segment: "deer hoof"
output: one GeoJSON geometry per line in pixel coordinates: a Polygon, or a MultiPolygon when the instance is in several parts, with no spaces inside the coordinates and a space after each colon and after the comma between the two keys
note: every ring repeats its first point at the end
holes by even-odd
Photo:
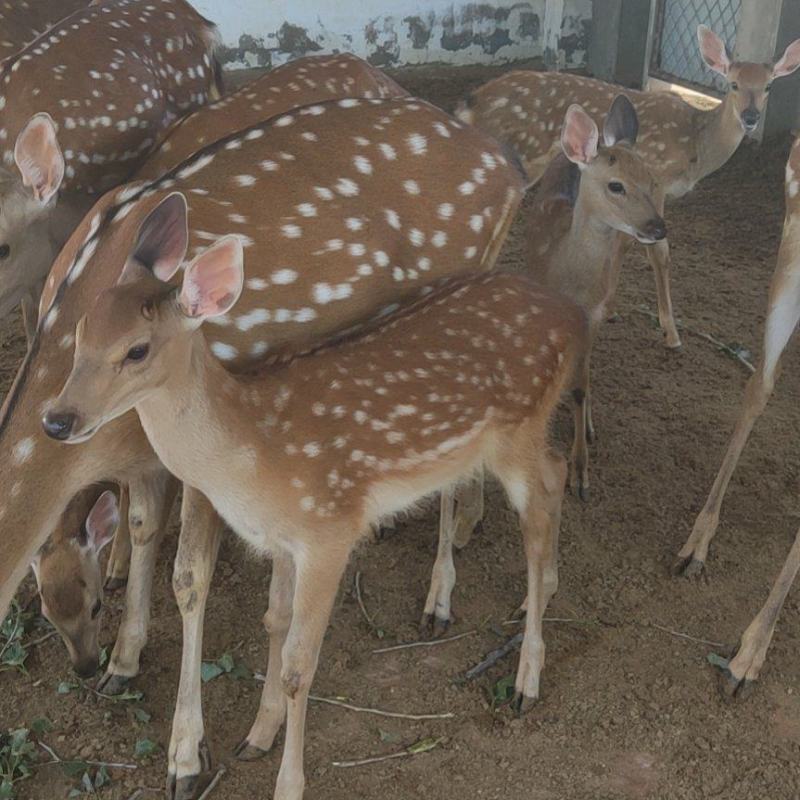
{"type": "Polygon", "coordinates": [[[269,752],[249,743],[247,739],[245,739],[234,749],[234,754],[237,759],[241,761],[248,762],[260,760],[269,752]]]}
{"type": "Polygon", "coordinates": [[[698,578],[705,575],[705,562],[692,556],[677,559],[670,570],[674,576],[682,576],[688,578],[698,578]]]}
{"type": "Polygon", "coordinates": [[[718,668],[717,686],[722,697],[726,702],[730,702],[743,701],[750,697],[757,682],[746,678],[738,678],[727,668],[718,668]]]}
{"type": "Polygon", "coordinates": [[[127,578],[109,577],[104,584],[104,589],[106,593],[115,593],[125,588],[127,584],[127,578]]]}
{"type": "Polygon", "coordinates": [[[213,778],[213,774],[202,773],[198,775],[188,776],[177,779],[172,774],[168,778],[167,791],[166,795],[168,800],[198,800],[203,794],[213,778]]]}
{"type": "Polygon", "coordinates": [[[97,690],[105,695],[114,696],[122,694],[126,689],[131,679],[125,676],[109,673],[105,673],[96,686],[97,690]]]}
{"type": "Polygon", "coordinates": [[[590,497],[590,491],[589,486],[585,485],[581,483],[578,488],[578,495],[580,500],[585,503],[589,501],[590,497]]]}
{"type": "Polygon", "coordinates": [[[521,716],[529,711],[535,705],[536,705],[539,699],[538,697],[529,697],[520,692],[517,692],[512,701],[511,706],[515,713],[521,716]]]}
{"type": "Polygon", "coordinates": [[[664,343],[666,348],[671,351],[678,352],[682,350],[682,342],[679,337],[676,336],[675,338],[666,337],[664,343]]]}
{"type": "Polygon", "coordinates": [[[451,619],[443,619],[433,614],[424,613],[419,626],[419,630],[421,635],[432,638],[438,638],[444,635],[450,627],[451,619]]]}

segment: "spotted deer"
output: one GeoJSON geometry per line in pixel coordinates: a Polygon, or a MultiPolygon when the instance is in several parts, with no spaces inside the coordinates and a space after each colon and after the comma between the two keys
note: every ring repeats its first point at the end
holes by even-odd
{"type": "Polygon", "coordinates": [[[20,50],[62,19],[75,11],[90,5],[89,0],[58,0],[54,3],[48,0],[1,0],[0,5],[0,62],[20,50]]]}
{"type": "MultiPolygon", "coordinates": [[[[710,543],[715,535],[726,490],[754,425],[767,406],[779,373],[781,357],[800,319],[800,139],[796,139],[786,167],[785,186],[786,214],[776,267],[770,286],[761,356],[754,373],[748,381],[736,425],[711,491],[687,541],[679,553],[674,569],[675,574],[698,575],[704,571],[710,543]]],[[[728,696],[735,697],[746,694],[758,677],[766,656],[782,606],[800,567],[800,531],[784,566],[765,604],[743,635],[737,653],[722,676],[721,687],[728,696]]]]}
{"type": "Polygon", "coordinates": [[[278,800],[300,800],[304,791],[303,746],[307,699],[336,592],[353,548],[372,525],[486,464],[502,483],[520,517],[527,562],[529,611],[516,682],[517,697],[523,709],[538,698],[543,657],[542,618],[554,579],[554,528],[559,522],[566,464],[548,451],[546,433],[550,414],[570,373],[574,351],[584,332],[581,312],[564,299],[520,278],[496,273],[452,281],[415,304],[399,310],[375,330],[262,368],[256,375],[233,376],[215,358],[201,329],[203,322],[232,312],[244,283],[244,250],[239,239],[230,235],[202,252],[186,267],[179,291],[167,284],[185,256],[177,250],[153,253],[156,271],[132,261],[115,287],[104,292],[77,325],[74,367],[64,387],[42,421],[47,434],[67,443],[85,442],[105,424],[135,408],[150,443],[170,471],[209,499],[219,514],[247,544],[273,558],[270,604],[265,620],[270,640],[270,658],[259,714],[238,752],[248,760],[269,752],[285,719],[286,741],[274,797],[278,800]]]}
{"type": "Polygon", "coordinates": [[[305,57],[290,62],[268,72],[215,103],[210,104],[179,120],[168,130],[158,149],[151,155],[137,174],[138,178],[157,178],[206,145],[263,120],[289,111],[295,107],[347,97],[382,98],[407,97],[408,93],[387,75],[364,60],[349,53],[305,57]]]}
{"type": "MultiPolygon", "coordinates": [[[[690,105],[674,93],[623,90],[636,108],[640,124],[638,148],[659,184],[658,211],[662,216],[665,198],[683,196],[692,190],[699,181],[724,165],[736,150],[746,134],[754,131],[758,125],[773,81],[794,72],[800,65],[800,40],[792,42],[775,65],[732,60],[723,41],[707,27],[702,25],[698,29],[699,50],[706,65],[726,79],[728,90],[723,101],[712,110],[701,110],[690,105]]],[[[512,71],[478,88],[456,114],[463,121],[474,123],[515,149],[531,178],[538,177],[557,152],[564,109],[571,103],[579,104],[599,121],[599,116],[619,91],[620,87],[589,78],[553,72],[512,71]]],[[[674,321],[670,291],[670,262],[668,241],[663,240],[646,250],[656,277],[659,319],[667,348],[679,348],[681,341],[674,321]]]]}
{"type": "MultiPolygon", "coordinates": [[[[185,128],[182,122],[176,123],[166,141],[148,159],[135,178],[158,177],[201,148],[211,130],[215,141],[244,127],[250,114],[259,120],[291,110],[296,105],[310,104],[328,99],[337,92],[342,97],[376,96],[386,94],[401,97],[408,94],[379,70],[352,54],[300,58],[268,73],[221,103],[207,105],[187,118],[192,121],[192,128],[185,128]]],[[[105,587],[110,592],[126,585],[131,556],[137,561],[132,570],[134,579],[129,591],[132,610],[124,616],[114,660],[130,665],[138,664],[138,654],[146,640],[150,586],[154,564],[150,551],[157,547],[131,549],[130,527],[137,531],[137,539],[149,539],[150,533],[141,533],[142,520],[149,518],[161,526],[170,504],[159,498],[163,491],[170,499],[176,491],[166,476],[154,484],[162,511],[143,513],[149,485],[134,484],[130,516],[127,512],[128,486],[122,488],[123,524],[117,529],[107,567],[105,587]]],[[[83,500],[76,498],[70,505],[69,513],[56,529],[48,546],[48,561],[54,568],[40,572],[39,587],[40,595],[57,594],[66,601],[49,604],[48,618],[59,631],[72,630],[74,638],[96,643],[102,616],[91,614],[92,605],[85,597],[84,585],[99,585],[102,581],[99,563],[90,548],[81,548],[79,560],[72,542],[80,526],[75,524],[73,508],[82,508],[85,516],[99,495],[97,487],[91,487],[83,500]]],[[[102,686],[105,692],[121,689],[119,675],[107,677],[102,686]]],[[[91,663],[99,657],[99,650],[93,654],[83,648],[82,663],[91,663]]],[[[159,475],[159,465],[155,462],[145,472],[152,476],[159,475]]],[[[74,665],[76,649],[65,639],[74,665]]]]}
{"type": "MultiPolygon", "coordinates": [[[[634,107],[624,95],[616,96],[604,123],[601,149],[599,131],[593,119],[577,105],[569,106],[561,132],[561,152],[551,163],[532,191],[532,201],[526,208],[528,231],[527,274],[539,283],[570,298],[586,312],[589,331],[585,349],[576,358],[576,371],[569,384],[575,412],[571,486],[584,501],[589,496],[588,443],[594,439],[589,378],[592,348],[615,292],[620,238],[629,235],[648,245],[665,237],[665,223],[656,209],[654,179],[635,147],[639,125],[634,107]]],[[[423,631],[431,625],[435,636],[444,633],[450,622],[451,595],[455,580],[453,544],[464,545],[482,513],[482,481],[475,480],[443,494],[441,502],[440,541],[422,621],[423,631]]]]}
{"type": "MultiPolygon", "coordinates": [[[[133,413],[112,422],[81,447],[61,447],[43,435],[38,421],[65,381],[72,362],[75,326],[99,293],[115,284],[127,261],[155,264],[156,245],[169,229],[168,241],[179,242],[186,235],[191,256],[232,229],[240,235],[250,267],[236,311],[205,327],[210,349],[234,372],[250,368],[269,354],[289,354],[390,307],[439,277],[492,267],[520,201],[525,180],[492,138],[415,99],[345,100],[308,106],[270,120],[208,146],[156,181],[131,184],[106,194],[80,224],[58,258],[45,284],[36,336],[0,412],[0,487],[12,487],[0,493],[0,613],[4,614],[19,583],[72,497],[87,485],[104,480],[145,486],[138,526],[130,525],[135,547],[125,615],[138,612],[130,596],[137,549],[153,553],[162,529],[157,522],[168,500],[162,470],[133,413]],[[164,227],[169,195],[178,190],[189,199],[191,216],[164,227]]],[[[187,641],[198,642],[220,530],[216,515],[202,496],[185,488],[182,509],[183,556],[174,565],[174,587],[187,641]]],[[[184,799],[198,795],[209,761],[199,700],[200,650],[185,649],[169,758],[171,797],[184,799]]],[[[105,677],[119,685],[138,671],[138,645],[122,654],[115,648],[105,677]]]]}
{"type": "Polygon", "coordinates": [[[213,54],[218,40],[215,27],[184,0],[104,0],[75,12],[0,64],[0,316],[22,303],[29,337],[35,326],[35,309],[41,285],[61,246],[100,193],[127,180],[150,152],[166,127],[182,114],[219,96],[219,70],[213,54]]]}

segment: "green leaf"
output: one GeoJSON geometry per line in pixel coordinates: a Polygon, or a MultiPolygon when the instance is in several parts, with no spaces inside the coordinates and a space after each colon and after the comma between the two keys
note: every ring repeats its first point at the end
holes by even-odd
{"type": "Polygon", "coordinates": [[[67,694],[80,687],[76,684],[63,681],[58,684],[57,693],[62,695],[67,694]]]}
{"type": "Polygon", "coordinates": [[[53,730],[53,724],[47,717],[42,717],[34,720],[31,725],[31,729],[36,735],[40,736],[47,732],[53,730]]]}
{"type": "Polygon", "coordinates": [[[94,788],[92,778],[88,772],[84,772],[81,778],[81,783],[85,790],[87,794],[93,793],[94,788]]]}
{"type": "Polygon", "coordinates": [[[722,670],[727,670],[729,667],[730,659],[721,656],[717,654],[712,652],[707,655],[707,659],[710,664],[722,670]]]}
{"type": "Polygon", "coordinates": [[[201,666],[201,678],[204,683],[212,681],[224,673],[224,669],[216,663],[208,662],[203,662],[201,666]]]}
{"type": "Polygon", "coordinates": [[[133,711],[134,716],[138,722],[145,724],[150,722],[151,718],[151,714],[145,710],[141,708],[134,708],[133,711]]]}
{"type": "Polygon", "coordinates": [[[238,663],[229,674],[231,678],[235,679],[246,680],[250,680],[252,677],[252,673],[243,663],[238,663]]]}
{"type": "Polygon", "coordinates": [[[108,662],[108,653],[107,648],[103,647],[100,651],[99,656],[99,666],[104,667],[108,662]]]}
{"type": "Polygon", "coordinates": [[[234,669],[235,663],[233,656],[229,653],[225,653],[217,662],[218,666],[226,673],[230,673],[234,669]]]}
{"type": "Polygon", "coordinates": [[[103,765],[97,771],[94,781],[94,788],[98,789],[110,783],[111,781],[107,768],[103,765]]]}
{"type": "Polygon", "coordinates": [[[494,707],[507,703],[513,698],[515,691],[515,677],[511,675],[502,678],[493,685],[492,690],[492,702],[494,707]]]}
{"type": "Polygon", "coordinates": [[[150,756],[158,749],[158,745],[150,739],[145,738],[137,740],[134,751],[135,757],[140,758],[150,756]]]}
{"type": "Polygon", "coordinates": [[[400,742],[402,738],[401,736],[392,732],[384,730],[379,728],[379,735],[381,741],[387,743],[396,744],[400,742]]]}
{"type": "Polygon", "coordinates": [[[73,778],[78,777],[88,770],[89,766],[83,761],[77,760],[79,761],[65,761],[61,762],[61,767],[68,776],[73,778]]]}
{"type": "Polygon", "coordinates": [[[14,640],[7,647],[3,655],[2,664],[6,666],[15,667],[22,667],[28,655],[27,651],[19,641],[14,640]]]}
{"type": "Polygon", "coordinates": [[[67,796],[69,798],[75,798],[83,796],[84,793],[80,789],[74,788],[72,789],[71,789],[67,796]]]}
{"type": "Polygon", "coordinates": [[[407,752],[414,755],[430,751],[437,747],[443,740],[443,738],[427,738],[421,740],[407,748],[407,752]]]}
{"type": "Polygon", "coordinates": [[[0,782],[0,800],[11,800],[13,797],[13,785],[7,778],[3,778],[0,782]]]}

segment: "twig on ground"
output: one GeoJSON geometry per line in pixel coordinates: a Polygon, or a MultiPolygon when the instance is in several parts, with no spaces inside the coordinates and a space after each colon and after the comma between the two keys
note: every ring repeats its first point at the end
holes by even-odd
{"type": "Polygon", "coordinates": [[[373,617],[368,613],[363,600],[361,590],[361,572],[357,570],[354,580],[354,586],[357,600],[364,617],[370,627],[380,638],[383,636],[383,632],[375,622],[373,617]]]}
{"type": "Polygon", "coordinates": [[[41,740],[37,743],[51,756],[52,761],[39,764],[38,766],[46,766],[54,764],[85,764],[89,766],[131,770],[137,770],[139,765],[131,764],[88,760],[80,758],[72,759],[63,759],[49,746],[41,740]]]}
{"type": "Polygon", "coordinates": [[[651,627],[669,634],[673,636],[697,643],[714,647],[723,648],[727,647],[726,643],[721,643],[698,638],[682,632],[673,630],[663,626],[650,622],[652,623],[639,623],[646,627],[651,627]]]}
{"type": "Polygon", "coordinates": [[[207,787],[199,797],[198,800],[206,800],[227,771],[226,767],[223,764],[217,771],[214,777],[207,787]]]}
{"type": "MultiPolygon", "coordinates": [[[[597,620],[566,618],[550,618],[546,617],[541,621],[549,623],[568,623],[586,625],[598,625],[602,624],[597,620]]],[[[524,622],[525,616],[518,619],[514,619],[504,620],[501,624],[505,626],[520,624],[524,622]]]]}
{"type": "Polygon", "coordinates": [[[455,717],[455,713],[449,712],[434,714],[409,714],[385,711],[377,709],[357,706],[330,698],[326,698],[318,696],[309,695],[309,699],[312,701],[344,708],[359,713],[365,713],[379,716],[402,719],[417,720],[451,719],[455,717]]]}
{"type": "Polygon", "coordinates": [[[10,646],[15,640],[19,630],[20,624],[20,614],[18,614],[16,618],[14,627],[9,636],[5,644],[0,651],[0,664],[2,661],[3,657],[10,646]]]}
{"type": "Polygon", "coordinates": [[[141,788],[135,790],[133,794],[127,800],[140,800],[144,795],[146,790],[141,788]]]}
{"type": "MultiPolygon", "coordinates": [[[[737,350],[724,342],[709,334],[695,329],[681,322],[676,322],[676,327],[700,338],[712,344],[718,349],[739,362],[751,373],[755,373],[755,366],[737,350]]],[[[634,311],[647,317],[658,322],[658,315],[647,308],[643,306],[634,307],[634,311]]]]}
{"type": "Polygon", "coordinates": [[[499,661],[521,646],[524,634],[518,633],[509,639],[500,647],[492,651],[480,662],[468,670],[465,675],[465,680],[471,680],[482,674],[499,661]]]}
{"type": "Polygon", "coordinates": [[[477,634],[477,629],[449,637],[440,639],[417,641],[373,650],[371,654],[380,654],[407,649],[423,647],[431,647],[453,642],[472,635],[477,634]]]}
{"type": "Polygon", "coordinates": [[[57,630],[53,630],[38,638],[27,643],[25,646],[29,648],[35,647],[42,644],[58,635],[57,630]]]}
{"type": "Polygon", "coordinates": [[[351,761],[334,761],[331,765],[342,768],[356,767],[378,763],[396,759],[414,756],[423,753],[428,752],[438,746],[444,740],[440,738],[438,739],[429,739],[423,740],[399,752],[382,756],[374,757],[351,761]]]}

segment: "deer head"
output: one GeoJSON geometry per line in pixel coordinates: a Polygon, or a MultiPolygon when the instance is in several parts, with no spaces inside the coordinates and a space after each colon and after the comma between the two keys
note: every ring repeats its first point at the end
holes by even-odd
{"type": "Polygon", "coordinates": [[[603,150],[599,149],[599,129],[592,119],[579,105],[571,105],[567,112],[561,135],[561,143],[564,154],[579,170],[581,200],[592,209],[592,216],[613,229],[629,234],[644,244],[652,244],[665,238],[666,228],[664,221],[656,209],[653,197],[656,190],[655,181],[644,162],[633,149],[638,132],[638,120],[634,107],[624,95],[615,98],[605,122],[603,132],[603,150]]]}
{"type": "Polygon", "coordinates": [[[97,500],[85,521],[85,525],[45,547],[36,557],[32,565],[40,592],[42,613],[54,626],[64,641],[76,673],[84,679],[94,675],[100,665],[98,638],[101,622],[103,579],[99,556],[104,547],[111,541],[119,523],[119,510],[117,500],[113,492],[105,491],[97,500]]]}
{"type": "Polygon", "coordinates": [[[793,73],[800,65],[800,39],[794,41],[786,49],[782,57],[774,64],[767,64],[732,60],[725,44],[717,35],[706,26],[700,25],[697,32],[701,56],[708,66],[726,79],[734,110],[745,132],[750,133],[757,128],[763,112],[772,83],[776,79],[793,73]]]}

